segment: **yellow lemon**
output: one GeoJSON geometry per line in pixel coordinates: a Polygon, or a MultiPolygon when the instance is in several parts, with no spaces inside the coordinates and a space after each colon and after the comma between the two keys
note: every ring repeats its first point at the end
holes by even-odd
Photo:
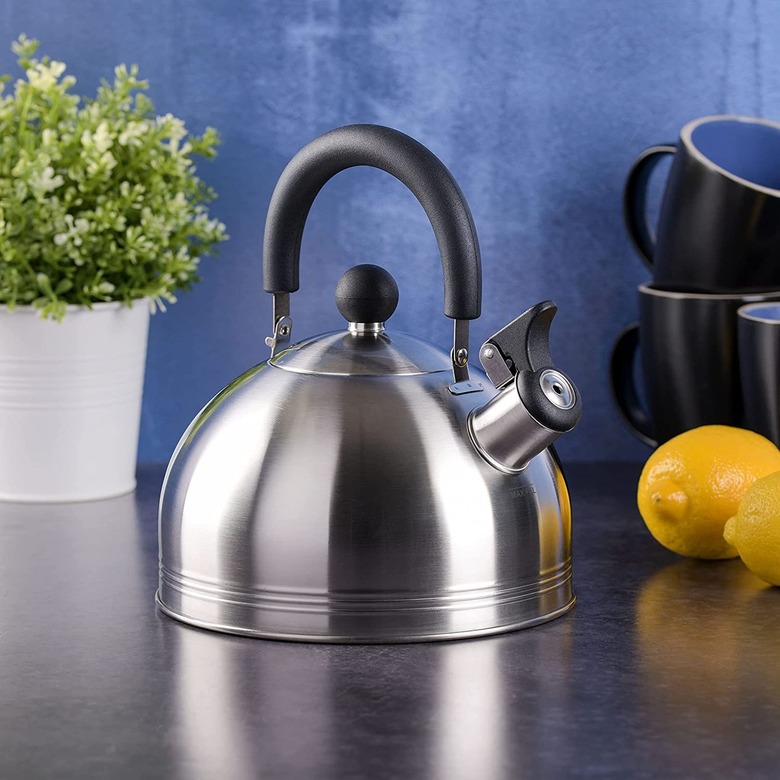
{"type": "Polygon", "coordinates": [[[746,566],[761,579],[773,585],[780,585],[780,470],[755,482],[746,492],[735,515],[727,521],[724,531],[724,536],[727,543],[735,547],[746,566]]]}
{"type": "Polygon", "coordinates": [[[739,553],[722,535],[727,520],[736,514],[741,500],[748,488],[759,479],[780,470],[780,451],[772,442],[756,433],[730,426],[712,425],[697,428],[680,434],[659,447],[649,458],[640,476],[637,499],[639,511],[653,537],[670,550],[689,557],[713,559],[734,558],[739,553]]]}

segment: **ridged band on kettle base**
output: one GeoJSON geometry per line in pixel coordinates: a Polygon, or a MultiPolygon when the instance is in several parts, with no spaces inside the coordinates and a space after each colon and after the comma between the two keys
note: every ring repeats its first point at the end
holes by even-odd
{"type": "Polygon", "coordinates": [[[339,643],[373,643],[423,641],[492,634],[540,623],[558,616],[574,605],[571,581],[571,564],[568,560],[559,570],[532,582],[508,588],[490,587],[452,590],[440,596],[409,596],[402,593],[368,593],[330,594],[276,589],[251,590],[226,588],[161,567],[157,604],[167,614],[198,627],[259,637],[339,643]]]}

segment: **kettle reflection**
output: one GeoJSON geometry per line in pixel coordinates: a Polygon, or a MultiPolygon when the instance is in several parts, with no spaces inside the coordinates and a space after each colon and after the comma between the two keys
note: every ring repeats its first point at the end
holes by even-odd
{"type": "MultiPolygon", "coordinates": [[[[179,626],[169,634],[174,642],[176,733],[189,778],[242,778],[248,776],[377,777],[391,770],[399,776],[412,774],[438,780],[475,777],[485,780],[517,777],[517,768],[534,773],[539,749],[559,736],[544,725],[564,718],[571,694],[567,685],[571,663],[571,628],[564,623],[559,631],[527,634],[527,641],[505,636],[462,643],[400,645],[390,648],[379,646],[323,646],[270,642],[259,645],[243,638],[220,637],[179,626]],[[519,711],[510,706],[516,688],[533,688],[536,712],[519,711]],[[536,673],[543,653],[554,672],[543,679],[536,673]]],[[[558,746],[549,744],[547,753],[556,753],[558,746]]]]}

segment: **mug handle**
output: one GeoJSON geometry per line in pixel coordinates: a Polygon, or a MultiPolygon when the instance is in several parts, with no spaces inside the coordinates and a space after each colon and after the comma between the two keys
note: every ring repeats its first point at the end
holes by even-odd
{"type": "Polygon", "coordinates": [[[652,172],[663,156],[676,153],[676,144],[659,144],[645,149],[635,160],[628,174],[623,193],[623,215],[625,224],[633,244],[646,266],[652,269],[656,241],[655,232],[649,221],[647,211],[647,189],[652,172]]]}
{"type": "Polygon", "coordinates": [[[635,383],[633,370],[636,352],[639,346],[639,323],[632,323],[618,337],[613,347],[610,362],[610,376],[613,399],[624,422],[631,432],[641,441],[654,449],[658,444],[654,437],[653,425],[650,416],[641,404],[635,383]]]}

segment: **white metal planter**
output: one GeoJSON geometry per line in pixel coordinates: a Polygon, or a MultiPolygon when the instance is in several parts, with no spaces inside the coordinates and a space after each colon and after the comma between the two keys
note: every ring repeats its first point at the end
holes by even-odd
{"type": "Polygon", "coordinates": [[[149,318],[148,302],[140,299],[129,308],[118,303],[96,304],[93,309],[70,306],[62,322],[41,319],[32,307],[20,307],[12,312],[0,306],[0,500],[27,502],[60,502],[93,500],[127,493],[135,488],[135,473],[149,318]]]}

